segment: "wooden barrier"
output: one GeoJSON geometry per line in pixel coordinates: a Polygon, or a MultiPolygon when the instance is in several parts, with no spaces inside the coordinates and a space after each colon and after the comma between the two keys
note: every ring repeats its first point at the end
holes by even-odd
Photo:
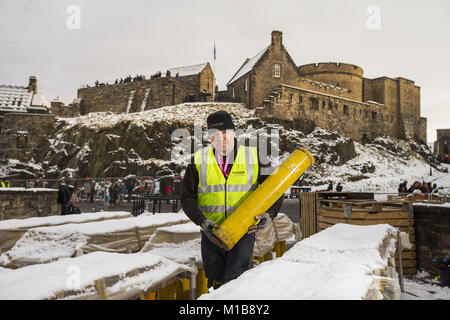
{"type": "Polygon", "coordinates": [[[307,192],[305,193],[301,193],[300,199],[301,203],[300,208],[300,217],[302,232],[302,239],[306,238],[318,232],[317,225],[318,201],[318,193],[314,192],[307,192]]]}

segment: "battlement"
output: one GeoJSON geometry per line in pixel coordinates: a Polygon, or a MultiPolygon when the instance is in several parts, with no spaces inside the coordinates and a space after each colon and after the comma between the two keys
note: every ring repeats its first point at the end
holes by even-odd
{"type": "Polygon", "coordinates": [[[311,74],[324,73],[335,73],[350,74],[359,77],[363,78],[363,70],[361,67],[351,64],[335,62],[329,62],[327,63],[315,63],[298,66],[299,73],[303,76],[311,74]]]}

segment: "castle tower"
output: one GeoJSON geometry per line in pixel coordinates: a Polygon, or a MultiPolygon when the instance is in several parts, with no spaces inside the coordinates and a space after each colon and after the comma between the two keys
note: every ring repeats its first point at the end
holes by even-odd
{"type": "Polygon", "coordinates": [[[355,65],[343,63],[330,62],[328,63],[315,63],[304,65],[298,67],[299,75],[304,78],[313,80],[350,90],[351,99],[358,101],[363,101],[363,69],[360,67],[355,65]]]}

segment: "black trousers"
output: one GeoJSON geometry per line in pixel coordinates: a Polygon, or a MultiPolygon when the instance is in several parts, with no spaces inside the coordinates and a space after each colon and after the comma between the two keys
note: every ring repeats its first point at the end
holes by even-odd
{"type": "Polygon", "coordinates": [[[210,280],[221,281],[228,281],[237,278],[244,272],[250,268],[255,239],[255,234],[245,234],[229,252],[224,249],[211,242],[202,231],[201,234],[201,253],[206,277],[210,280]]]}

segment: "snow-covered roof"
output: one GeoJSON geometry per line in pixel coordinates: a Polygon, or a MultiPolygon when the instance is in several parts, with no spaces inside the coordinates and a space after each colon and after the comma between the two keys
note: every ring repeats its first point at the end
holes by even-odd
{"type": "Polygon", "coordinates": [[[245,62],[237,72],[227,84],[228,85],[232,83],[246,74],[250,71],[251,71],[254,66],[259,60],[269,47],[266,47],[258,53],[253,57],[245,62]]]}
{"type": "Polygon", "coordinates": [[[32,99],[31,106],[36,106],[43,107],[41,106],[49,107],[50,105],[47,99],[41,92],[38,92],[34,94],[32,99]]]}
{"type": "MultiPolygon", "coordinates": [[[[208,63],[207,62],[203,63],[194,65],[172,68],[168,69],[172,77],[176,76],[177,72],[179,77],[180,75],[181,77],[186,76],[199,74],[206,66],[208,63]]],[[[165,76],[167,71],[163,73],[162,72],[162,76],[165,76]]]]}
{"type": "Polygon", "coordinates": [[[28,91],[27,87],[7,85],[0,85],[0,110],[4,111],[25,112],[27,111],[27,107],[31,105],[31,101],[33,96],[33,92],[28,91]]]}

